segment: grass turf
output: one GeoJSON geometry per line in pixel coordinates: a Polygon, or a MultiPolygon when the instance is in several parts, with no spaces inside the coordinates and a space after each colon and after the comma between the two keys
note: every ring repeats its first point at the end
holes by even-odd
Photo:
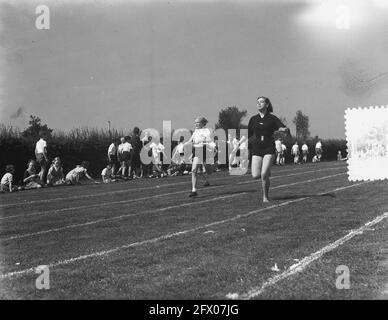
{"type": "MultiPolygon", "coordinates": [[[[210,178],[212,188],[200,189],[198,199],[189,199],[190,177],[179,177],[84,187],[68,187],[47,189],[2,196],[0,224],[1,272],[5,275],[10,272],[24,270],[41,265],[58,264],[50,268],[51,290],[36,290],[35,284],[36,275],[33,271],[14,276],[2,276],[0,298],[43,299],[47,298],[78,299],[124,298],[137,299],[224,299],[229,292],[244,292],[259,285],[275,274],[270,268],[276,263],[281,272],[295,262],[343,236],[351,229],[357,228],[388,210],[383,195],[388,188],[384,182],[372,182],[337,192],[325,193],[336,188],[351,185],[344,174],[316,181],[311,180],[347,172],[344,163],[322,163],[317,165],[274,168],[271,194],[274,200],[268,205],[261,204],[258,184],[246,176],[231,177],[224,173],[217,173],[210,178]],[[68,264],[67,259],[128,245],[134,245],[95,257],[83,258],[68,264]],[[285,205],[254,213],[246,217],[234,219],[237,215],[284,203],[288,201],[297,201],[285,205]],[[152,242],[143,242],[166,235],[171,236],[152,242]],[[206,227],[210,223],[222,220],[226,222],[206,227]]],[[[382,222],[376,235],[360,235],[309,265],[304,272],[283,280],[266,290],[259,298],[277,299],[342,298],[379,298],[386,282],[385,271],[381,271],[384,260],[379,251],[387,240],[383,229],[386,224],[382,222]],[[357,284],[350,290],[335,290],[335,265],[348,264],[357,284]],[[357,270],[363,270],[362,276],[358,276],[357,270]]]]}

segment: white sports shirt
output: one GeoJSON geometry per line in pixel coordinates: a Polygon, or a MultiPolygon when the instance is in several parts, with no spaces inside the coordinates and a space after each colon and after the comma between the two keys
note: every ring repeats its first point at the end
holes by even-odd
{"type": "Polygon", "coordinates": [[[36,149],[36,153],[44,153],[44,148],[46,147],[47,149],[47,142],[41,138],[39,139],[41,140],[37,141],[35,151],[36,149]]]}

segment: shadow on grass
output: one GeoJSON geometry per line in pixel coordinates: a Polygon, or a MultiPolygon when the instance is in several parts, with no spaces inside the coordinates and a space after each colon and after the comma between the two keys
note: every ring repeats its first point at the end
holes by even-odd
{"type": "Polygon", "coordinates": [[[307,194],[291,195],[276,197],[271,197],[272,200],[289,200],[309,197],[327,197],[334,198],[337,196],[331,193],[326,193],[324,194],[307,194]]]}

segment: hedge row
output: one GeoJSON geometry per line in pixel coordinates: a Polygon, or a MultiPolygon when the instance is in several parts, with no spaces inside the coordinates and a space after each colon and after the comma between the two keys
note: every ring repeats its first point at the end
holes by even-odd
{"type": "MultiPolygon", "coordinates": [[[[50,161],[58,155],[62,160],[65,174],[66,173],[85,160],[90,162],[90,166],[89,171],[94,177],[98,178],[107,161],[107,149],[111,142],[108,137],[100,139],[82,141],[82,140],[75,141],[70,139],[66,139],[62,137],[58,138],[53,137],[48,142],[48,153],[50,161]]],[[[4,175],[4,169],[7,164],[12,164],[16,167],[15,181],[20,181],[27,166],[27,162],[35,157],[34,155],[35,141],[19,137],[0,138],[0,173],[4,175]]],[[[344,157],[346,154],[346,140],[321,140],[323,145],[323,160],[336,160],[339,149],[344,157]]],[[[289,138],[284,142],[287,147],[286,162],[292,162],[290,151],[295,139],[289,138]]],[[[310,162],[314,155],[315,141],[311,140],[305,142],[308,144],[310,152],[308,159],[310,162]]],[[[173,149],[177,143],[173,143],[172,145],[173,149]]],[[[302,141],[298,143],[301,148],[302,141]]]]}

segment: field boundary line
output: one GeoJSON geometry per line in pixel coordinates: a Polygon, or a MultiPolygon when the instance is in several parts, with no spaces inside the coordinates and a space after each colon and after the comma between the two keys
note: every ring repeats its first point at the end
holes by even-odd
{"type": "MultiPolygon", "coordinates": [[[[0,242],[2,242],[30,237],[38,235],[46,234],[79,227],[83,227],[103,222],[108,222],[128,218],[130,217],[144,215],[150,213],[162,212],[171,209],[200,204],[200,203],[204,203],[236,196],[240,196],[248,193],[243,191],[236,194],[208,199],[200,201],[193,202],[180,204],[157,209],[146,210],[141,212],[134,213],[107,218],[103,218],[82,223],[74,224],[61,227],[38,231],[36,232],[17,235],[6,238],[0,239],[0,242]]],[[[274,186],[272,189],[282,188],[299,184],[313,182],[330,178],[337,176],[347,174],[345,173],[338,174],[312,179],[306,180],[284,185],[274,186]]]]}
{"type": "Polygon", "coordinates": [[[128,217],[137,216],[148,213],[153,213],[166,211],[166,210],[178,208],[193,205],[215,201],[234,197],[242,195],[248,192],[241,192],[241,193],[213,198],[200,201],[180,204],[157,209],[148,210],[137,213],[122,215],[119,216],[94,220],[88,222],[69,225],[62,227],[45,230],[40,231],[32,233],[23,234],[2,239],[0,239],[0,242],[18,239],[39,235],[60,231],[73,228],[82,227],[99,223],[104,222],[108,222],[123,219],[128,217]]]}
{"type": "MultiPolygon", "coordinates": [[[[291,200],[275,205],[273,205],[248,212],[244,214],[239,214],[233,217],[209,223],[201,226],[172,233],[167,234],[157,237],[120,246],[107,250],[105,250],[83,255],[77,257],[58,261],[47,265],[50,268],[62,265],[67,265],[79,261],[96,257],[108,255],[117,251],[133,247],[138,247],[143,245],[155,243],[159,241],[170,239],[179,236],[184,235],[215,226],[231,222],[239,219],[248,217],[254,214],[264,211],[289,205],[290,204],[299,202],[311,198],[311,196],[291,200]]],[[[11,272],[4,274],[0,274],[0,279],[9,278],[35,272],[35,267],[22,270],[11,272]]],[[[323,195],[328,193],[340,191],[366,184],[371,183],[371,181],[367,181],[341,187],[320,193],[317,195],[323,195]]]]}
{"type": "MultiPolygon", "coordinates": [[[[120,204],[133,203],[131,202],[146,200],[154,198],[158,198],[163,196],[167,196],[179,194],[189,192],[186,190],[182,191],[179,191],[161,194],[138,198],[126,200],[122,200],[106,202],[97,204],[91,204],[74,207],[65,208],[57,209],[52,209],[44,211],[40,211],[24,214],[20,214],[0,217],[0,221],[22,217],[24,218],[27,217],[42,215],[51,213],[54,214],[62,212],[70,211],[74,210],[87,209],[112,205],[113,204],[120,204]]],[[[271,177],[271,180],[286,177],[305,174],[310,172],[302,172],[300,173],[294,173],[289,175],[277,176],[271,177]]],[[[257,180],[250,179],[249,181],[242,183],[236,183],[239,185],[244,184],[257,183],[257,180]]],[[[212,186],[206,187],[207,190],[217,188],[221,188],[225,186],[215,185],[217,186],[212,186]]],[[[338,174],[339,175],[346,174],[346,172],[338,174]]],[[[312,172],[317,172],[316,170],[312,172]]]]}
{"type": "Polygon", "coordinates": [[[226,294],[226,298],[233,299],[248,300],[253,298],[263,293],[265,289],[277,283],[278,282],[304,270],[307,266],[316,260],[320,258],[325,254],[333,250],[342,245],[346,242],[350,240],[357,235],[360,235],[367,231],[371,229],[369,228],[377,224],[388,217],[388,212],[386,212],[372,220],[355,230],[353,230],[343,237],[315,252],[304,258],[297,263],[292,265],[285,271],[280,274],[270,278],[266,281],[259,287],[253,288],[246,293],[241,294],[233,293],[226,294]]]}
{"type": "MultiPolygon", "coordinates": [[[[140,191],[145,190],[156,189],[181,185],[189,184],[192,182],[188,180],[175,183],[168,183],[160,185],[154,186],[143,187],[135,188],[123,189],[112,191],[102,192],[84,195],[79,195],[67,197],[62,197],[46,199],[34,200],[8,204],[0,205],[0,209],[10,208],[14,207],[39,203],[48,203],[58,201],[79,199],[83,199],[107,195],[117,194],[130,192],[135,191],[140,191]]],[[[329,170],[334,170],[339,169],[346,168],[346,166],[336,166],[315,170],[304,171],[299,174],[315,172],[319,172],[329,170]]],[[[228,175],[228,176],[212,179],[212,181],[220,181],[230,179],[235,179],[241,177],[247,177],[247,175],[237,176],[228,175]]],[[[280,170],[283,172],[291,171],[295,171],[303,168],[304,167],[299,167],[294,169],[280,170]]],[[[282,175],[277,175],[272,178],[284,176],[282,175]]]]}

